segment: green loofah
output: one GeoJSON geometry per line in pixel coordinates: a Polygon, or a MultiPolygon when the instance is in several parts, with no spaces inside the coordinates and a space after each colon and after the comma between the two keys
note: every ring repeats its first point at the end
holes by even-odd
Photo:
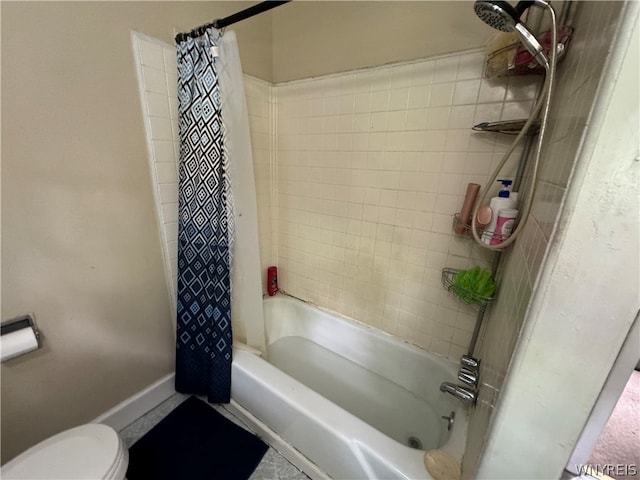
{"type": "Polygon", "coordinates": [[[477,266],[471,269],[458,271],[453,279],[453,289],[458,296],[468,303],[473,304],[479,304],[484,303],[492,297],[496,289],[496,282],[492,279],[490,270],[482,268],[477,266]]]}

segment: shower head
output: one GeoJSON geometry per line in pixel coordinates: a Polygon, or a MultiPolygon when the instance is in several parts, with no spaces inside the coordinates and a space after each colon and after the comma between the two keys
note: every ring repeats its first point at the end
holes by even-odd
{"type": "Polygon", "coordinates": [[[509,32],[514,31],[515,27],[520,21],[521,14],[535,2],[531,1],[520,1],[514,9],[507,1],[491,0],[477,0],[474,5],[474,10],[478,17],[491,27],[504,32],[509,32]]]}
{"type": "Polygon", "coordinates": [[[524,24],[520,21],[520,17],[524,11],[535,3],[535,1],[520,1],[514,9],[507,1],[494,0],[477,0],[474,4],[474,10],[480,19],[493,28],[505,32],[516,32],[519,36],[526,49],[532,54],[540,64],[547,68],[549,63],[542,46],[535,37],[524,24]]]}

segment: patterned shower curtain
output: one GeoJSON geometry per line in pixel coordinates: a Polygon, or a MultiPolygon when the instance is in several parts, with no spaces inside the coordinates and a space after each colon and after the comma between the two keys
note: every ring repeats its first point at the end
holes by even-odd
{"type": "Polygon", "coordinates": [[[178,272],[176,363],[176,390],[183,393],[206,394],[210,402],[228,403],[230,398],[232,347],[231,316],[231,266],[233,239],[233,206],[230,183],[228,158],[225,146],[225,134],[221,111],[216,54],[219,33],[211,28],[207,33],[197,39],[189,38],[180,43],[177,50],[178,60],[179,127],[180,147],[179,180],[178,272]]]}

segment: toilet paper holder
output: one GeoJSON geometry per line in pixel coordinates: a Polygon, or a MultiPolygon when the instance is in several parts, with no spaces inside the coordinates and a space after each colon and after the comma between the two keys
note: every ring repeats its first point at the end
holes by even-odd
{"type": "MultiPolygon", "coordinates": [[[[32,315],[27,314],[5,321],[0,324],[0,336],[4,336],[28,328],[32,330],[36,340],[37,346],[31,350],[40,349],[42,345],[42,343],[40,332],[36,323],[32,315]]],[[[3,361],[13,357],[5,358],[3,353],[3,361]]]]}
{"type": "Polygon", "coordinates": [[[0,324],[0,336],[25,328],[29,327],[33,330],[35,335],[38,342],[38,347],[41,347],[40,333],[36,323],[31,315],[27,314],[28,315],[23,315],[7,321],[0,324]]]}

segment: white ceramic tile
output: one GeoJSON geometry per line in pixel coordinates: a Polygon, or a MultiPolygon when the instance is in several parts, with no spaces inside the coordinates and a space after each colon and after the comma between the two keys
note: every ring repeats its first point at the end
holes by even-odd
{"type": "Polygon", "coordinates": [[[431,88],[427,85],[415,85],[410,88],[409,94],[408,107],[413,109],[414,108],[428,107],[431,93],[431,88]]]}
{"type": "Polygon", "coordinates": [[[166,74],[167,93],[171,100],[177,105],[177,95],[178,97],[177,91],[178,87],[177,72],[173,71],[167,71],[166,74]]]}
{"type": "Polygon", "coordinates": [[[157,179],[158,183],[162,184],[167,183],[177,183],[178,181],[177,169],[175,163],[156,163],[156,171],[157,179]]]}
{"type": "Polygon", "coordinates": [[[434,69],[433,83],[452,82],[456,80],[459,60],[459,55],[451,55],[435,60],[434,69]]]}
{"type": "Polygon", "coordinates": [[[473,152],[468,152],[465,159],[465,163],[463,170],[466,174],[477,175],[488,175],[490,172],[493,153],[473,152]]]}
{"type": "Polygon", "coordinates": [[[164,225],[164,228],[165,240],[167,243],[171,242],[175,242],[177,241],[178,231],[178,223],[176,222],[169,222],[164,225]]]}
{"type": "Polygon", "coordinates": [[[429,106],[432,107],[450,106],[452,102],[455,85],[453,82],[448,82],[446,83],[442,83],[431,86],[431,92],[429,102],[429,106]]]}
{"type": "Polygon", "coordinates": [[[479,123],[486,122],[495,121],[495,119],[499,119],[502,111],[503,103],[493,102],[495,103],[480,104],[476,105],[476,109],[473,121],[474,125],[479,123]]]}
{"type": "Polygon", "coordinates": [[[447,134],[446,129],[439,130],[435,130],[427,131],[424,134],[424,150],[428,152],[441,152],[445,150],[447,134]]]}
{"type": "Polygon", "coordinates": [[[411,64],[401,65],[392,67],[389,72],[390,81],[390,85],[392,89],[405,87],[409,87],[411,85],[413,65],[411,64]]]}
{"type": "Polygon", "coordinates": [[[165,46],[163,49],[164,64],[166,72],[177,72],[177,53],[174,47],[165,46]]]}
{"type": "Polygon", "coordinates": [[[172,122],[168,118],[154,117],[149,117],[149,121],[151,126],[151,138],[154,140],[165,140],[174,141],[174,134],[172,128],[172,122]]]}
{"type": "Polygon", "coordinates": [[[163,95],[168,96],[168,92],[165,71],[145,66],[142,67],[144,82],[144,87],[146,91],[163,95]]]}
{"type": "Polygon", "coordinates": [[[494,134],[481,132],[475,133],[476,132],[470,134],[468,145],[468,151],[473,152],[482,152],[486,153],[490,152],[494,152],[495,146],[495,138],[494,134]]]}
{"type": "Polygon", "coordinates": [[[146,92],[146,103],[148,111],[149,116],[168,118],[170,118],[170,114],[169,103],[167,96],[149,92],[146,92]]]}
{"type": "Polygon", "coordinates": [[[456,151],[459,152],[466,152],[468,149],[468,145],[471,134],[469,129],[448,129],[446,135],[445,151],[450,152],[456,151]]]}
{"type": "Polygon", "coordinates": [[[159,184],[158,187],[160,195],[160,200],[161,204],[173,203],[177,203],[178,199],[178,184],[159,184]]]}
{"type": "Polygon", "coordinates": [[[540,85],[540,78],[533,76],[514,76],[509,78],[505,99],[507,101],[526,101],[535,98],[540,85]]]}
{"type": "Polygon", "coordinates": [[[477,102],[480,85],[480,79],[474,79],[472,80],[468,80],[456,82],[453,100],[453,105],[463,105],[476,104],[477,102]]]}
{"type": "Polygon", "coordinates": [[[177,160],[175,154],[174,148],[173,141],[165,140],[155,140],[152,142],[155,161],[160,162],[165,162],[177,164],[177,160]]]}
{"type": "Polygon", "coordinates": [[[178,202],[174,203],[166,203],[161,206],[162,218],[163,223],[169,223],[178,221],[178,202]]]}
{"type": "Polygon", "coordinates": [[[451,112],[451,108],[448,106],[444,107],[428,108],[427,113],[426,130],[442,130],[448,128],[451,112]]]}
{"type": "MultiPolygon", "coordinates": [[[[409,96],[409,87],[404,87],[402,88],[395,88],[390,91],[389,96],[389,110],[406,110],[408,104],[409,96]]],[[[415,105],[418,106],[423,106],[421,105],[415,105]]]]}
{"type": "Polygon", "coordinates": [[[460,56],[457,74],[457,80],[480,79],[483,75],[483,71],[485,59],[485,55],[484,52],[473,52],[475,53],[464,54],[460,56]]]}
{"type": "Polygon", "coordinates": [[[177,142],[174,138],[174,141],[170,143],[173,147],[174,151],[174,158],[177,160],[175,161],[179,161],[180,155],[180,145],[178,140],[177,142]]]}
{"type": "Polygon", "coordinates": [[[455,106],[451,108],[447,124],[448,128],[462,128],[469,129],[473,124],[473,120],[475,112],[475,105],[464,105],[462,106],[455,106]]]}
{"type": "Polygon", "coordinates": [[[501,116],[500,120],[525,119],[529,116],[534,103],[529,101],[527,102],[505,102],[501,116]]]}
{"type": "Polygon", "coordinates": [[[176,241],[170,241],[172,242],[168,242],[168,257],[170,261],[170,264],[175,265],[176,265],[177,254],[178,246],[178,242],[176,241]]]}
{"type": "Polygon", "coordinates": [[[480,82],[480,87],[478,95],[478,103],[488,103],[501,102],[505,99],[506,89],[506,80],[501,78],[497,79],[489,79],[483,78],[480,82]]]}
{"type": "Polygon", "coordinates": [[[158,43],[142,39],[139,39],[139,45],[140,57],[142,65],[164,70],[163,47],[158,43]]]}
{"type": "Polygon", "coordinates": [[[407,130],[422,130],[426,129],[427,125],[427,108],[419,108],[417,109],[411,109],[406,112],[406,122],[405,126],[407,130]]]}
{"type": "Polygon", "coordinates": [[[357,113],[369,112],[371,107],[372,94],[369,92],[362,92],[364,93],[359,93],[355,95],[354,100],[354,112],[357,113]]]}

